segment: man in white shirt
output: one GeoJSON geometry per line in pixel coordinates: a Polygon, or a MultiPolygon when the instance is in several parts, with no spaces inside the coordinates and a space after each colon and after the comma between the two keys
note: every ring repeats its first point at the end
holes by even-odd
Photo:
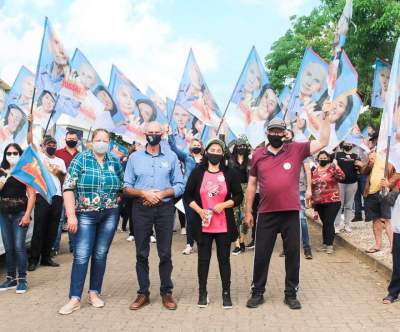
{"type": "Polygon", "coordinates": [[[52,245],[56,237],[62,210],[62,201],[63,203],[61,188],[66,172],[65,162],[54,155],[57,149],[57,142],[52,136],[45,136],[41,145],[42,152],[38,152],[43,163],[49,172],[57,190],[50,205],[41,195],[37,193],[34,214],[34,223],[33,234],[31,242],[31,254],[28,267],[28,271],[34,271],[39,263],[39,257],[41,265],[55,267],[60,265],[53,261],[50,255],[52,245]]]}

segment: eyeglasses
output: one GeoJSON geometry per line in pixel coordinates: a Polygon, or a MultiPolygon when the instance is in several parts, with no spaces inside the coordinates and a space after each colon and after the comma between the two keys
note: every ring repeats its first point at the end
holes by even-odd
{"type": "Polygon", "coordinates": [[[13,156],[11,155],[15,156],[18,156],[19,154],[19,152],[6,152],[7,157],[8,156],[13,156]]]}

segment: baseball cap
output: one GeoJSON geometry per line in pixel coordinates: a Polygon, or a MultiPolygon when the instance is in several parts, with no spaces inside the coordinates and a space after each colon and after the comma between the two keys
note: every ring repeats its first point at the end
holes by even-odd
{"type": "Polygon", "coordinates": [[[217,138],[212,138],[214,139],[210,139],[207,143],[205,149],[206,151],[212,144],[216,144],[220,145],[224,152],[226,148],[226,147],[225,143],[221,140],[217,138]]]}
{"type": "Polygon", "coordinates": [[[47,135],[49,136],[45,136],[43,140],[43,145],[48,145],[46,144],[52,143],[57,144],[57,142],[54,137],[47,135]]]}
{"type": "Polygon", "coordinates": [[[273,118],[267,125],[267,131],[271,130],[272,129],[277,129],[286,130],[286,125],[284,121],[280,119],[276,118],[273,118]]]}

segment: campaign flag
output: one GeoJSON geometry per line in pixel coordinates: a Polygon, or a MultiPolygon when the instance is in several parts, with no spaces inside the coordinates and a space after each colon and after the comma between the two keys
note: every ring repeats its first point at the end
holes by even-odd
{"type": "Polygon", "coordinates": [[[218,107],[206,83],[195,58],[192,49],[190,49],[179,88],[176,100],[176,104],[180,105],[192,114],[193,117],[206,125],[214,127],[218,127],[221,118],[217,115],[218,111],[218,107]]]}
{"type": "Polygon", "coordinates": [[[40,159],[36,151],[35,151],[30,144],[25,150],[17,164],[15,166],[11,174],[13,176],[21,182],[32,187],[41,194],[46,201],[51,204],[52,197],[56,194],[57,190],[51,176],[48,172],[46,168],[40,159]]]}
{"type": "Polygon", "coordinates": [[[162,124],[167,123],[168,123],[167,106],[166,101],[154,90],[150,87],[147,87],[146,94],[154,104],[156,106],[157,110],[157,121],[162,124]]]}
{"type": "Polygon", "coordinates": [[[388,156],[389,162],[393,163],[398,173],[400,169],[400,92],[400,39],[398,39],[391,69],[388,87],[380,128],[377,147],[378,157],[381,161],[385,161],[388,156]]]}
{"type": "Polygon", "coordinates": [[[336,82],[339,75],[339,69],[340,61],[342,53],[346,40],[349,28],[349,24],[351,20],[352,16],[352,0],[346,0],[345,6],[342,13],[340,18],[336,27],[335,36],[333,44],[332,59],[331,63],[329,64],[328,77],[328,93],[331,101],[333,101],[336,87],[336,82]]]}
{"type": "Polygon", "coordinates": [[[128,142],[136,141],[144,145],[146,144],[145,133],[146,126],[151,122],[156,120],[162,116],[158,114],[156,106],[151,99],[141,92],[137,86],[133,83],[114,65],[112,67],[108,90],[109,90],[116,104],[118,112],[122,113],[123,121],[123,125],[119,126],[115,131],[115,133],[122,135],[123,139],[128,142]]]}
{"type": "Polygon", "coordinates": [[[5,105],[8,93],[7,95],[7,93],[4,89],[0,87],[0,117],[1,117],[5,109],[5,105]]]}
{"type": "Polygon", "coordinates": [[[27,129],[28,127],[27,122],[27,118],[31,105],[33,96],[34,84],[34,74],[30,70],[23,66],[22,65],[4,103],[4,109],[5,111],[0,114],[0,151],[2,151],[8,144],[13,142],[22,145],[24,145],[26,141],[27,129]]]}
{"type": "Polygon", "coordinates": [[[95,69],[80,50],[76,49],[71,61],[71,69],[69,75],[64,78],[55,109],[57,113],[61,113],[57,118],[57,125],[73,125],[84,129],[95,128],[103,128],[112,131],[117,123],[121,123],[123,119],[119,113],[110,93],[108,91],[95,69]]]}
{"type": "Polygon", "coordinates": [[[174,100],[171,100],[173,99],[167,97],[166,100],[166,115],[168,122],[168,123],[172,124],[173,118],[172,120],[172,116],[174,108],[174,100]]]}
{"type": "Polygon", "coordinates": [[[235,136],[246,135],[252,147],[254,148],[265,140],[265,125],[280,112],[280,108],[278,98],[273,90],[272,90],[268,76],[254,46],[250,52],[233,92],[226,111],[225,118],[227,124],[235,136]]]}
{"type": "Polygon", "coordinates": [[[109,152],[113,153],[117,158],[120,158],[120,156],[127,156],[128,154],[128,148],[123,145],[119,143],[114,140],[111,140],[109,147],[109,152]]]}
{"type": "Polygon", "coordinates": [[[350,134],[346,137],[345,141],[352,144],[357,146],[361,148],[366,152],[369,153],[370,151],[366,137],[364,137],[358,125],[355,125],[352,130],[350,134]]]}
{"type": "Polygon", "coordinates": [[[371,105],[373,107],[380,108],[384,109],[385,100],[388,90],[388,86],[390,75],[391,65],[388,63],[380,59],[376,59],[374,67],[375,67],[372,92],[371,105]]]}
{"type": "Polygon", "coordinates": [[[285,119],[285,115],[288,109],[289,102],[291,95],[292,92],[289,86],[285,85],[279,95],[278,98],[279,103],[280,107],[280,112],[275,116],[281,119],[285,119]]]}
{"type": "MultiPolygon", "coordinates": [[[[65,77],[69,76],[70,70],[70,66],[69,57],[62,43],[54,31],[48,18],[45,18],[44,30],[39,58],[36,71],[35,84],[36,91],[34,105],[35,109],[33,123],[45,129],[47,126],[54,110],[55,105],[65,77]]],[[[53,120],[52,126],[54,124],[55,118],[53,120]]]]}

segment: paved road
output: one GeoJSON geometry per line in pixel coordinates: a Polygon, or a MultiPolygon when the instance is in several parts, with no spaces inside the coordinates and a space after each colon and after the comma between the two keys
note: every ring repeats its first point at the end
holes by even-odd
{"type": "MultiPolygon", "coordinates": [[[[231,331],[400,331],[400,304],[385,306],[379,303],[384,295],[387,281],[371,269],[358,261],[344,249],[338,249],[334,256],[316,253],[313,261],[302,261],[300,299],[303,305],[302,311],[291,311],[283,305],[284,261],[275,251],[270,270],[269,285],[266,296],[267,302],[257,310],[246,309],[245,303],[248,296],[252,267],[253,251],[237,257],[232,257],[232,293],[234,308],[228,311],[222,309],[220,295],[221,291],[216,259],[214,255],[209,278],[209,292],[212,304],[206,309],[197,308],[196,254],[187,257],[180,254],[185,238],[177,233],[174,237],[173,255],[174,265],[173,277],[176,285],[175,294],[179,301],[179,308],[174,313],[163,309],[158,294],[159,286],[155,245],[152,245],[151,259],[152,285],[151,305],[138,312],[129,311],[128,307],[135,295],[137,284],[134,269],[134,244],[125,241],[126,234],[117,233],[109,255],[103,295],[107,305],[102,309],[95,309],[85,304],[81,310],[67,317],[58,316],[57,311],[67,300],[71,262],[71,257],[67,254],[60,255],[56,260],[63,265],[58,268],[42,267],[29,275],[29,292],[23,295],[17,295],[11,291],[0,294],[0,331],[50,332],[67,331],[231,331]]],[[[319,234],[311,234],[315,244],[319,239],[319,234]]],[[[0,276],[5,277],[3,267],[0,276]]]]}

